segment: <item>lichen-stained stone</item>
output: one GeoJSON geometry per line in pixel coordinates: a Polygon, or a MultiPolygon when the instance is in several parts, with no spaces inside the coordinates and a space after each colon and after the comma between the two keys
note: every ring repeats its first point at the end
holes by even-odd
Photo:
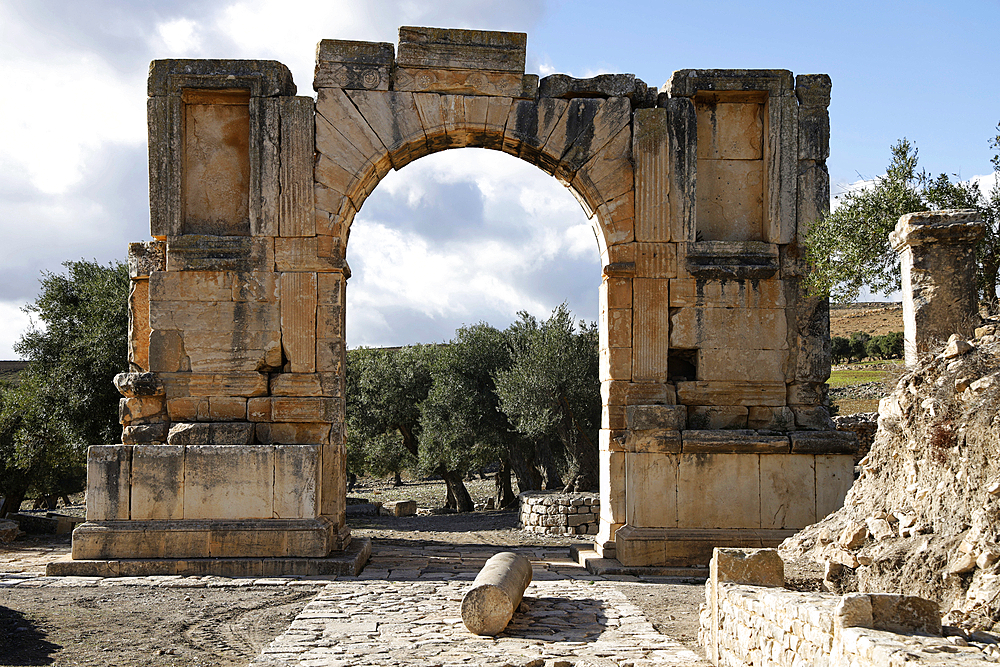
{"type": "Polygon", "coordinates": [[[168,400],[179,397],[237,396],[253,397],[266,395],[268,391],[268,373],[250,371],[249,372],[211,373],[160,373],[168,400]]]}
{"type": "Polygon", "coordinates": [[[135,520],[183,519],[184,446],[158,444],[156,445],[137,445],[133,447],[131,479],[131,506],[130,519],[135,520]]]}
{"type": "Polygon", "coordinates": [[[795,80],[795,94],[799,103],[798,114],[798,160],[826,160],[829,156],[829,144],[830,128],[828,108],[830,102],[831,80],[827,74],[813,74],[811,75],[796,75],[795,80]]]}
{"type": "Polygon", "coordinates": [[[810,455],[790,454],[760,456],[761,514],[761,529],[799,529],[816,522],[815,503],[816,484],[814,458],[810,455]]]}
{"type": "Polygon", "coordinates": [[[346,280],[341,272],[317,273],[317,301],[318,305],[343,306],[346,301],[345,288],[346,290],[346,280]]]}
{"type": "Polygon", "coordinates": [[[412,93],[352,90],[346,93],[371,128],[376,133],[388,152],[394,168],[399,169],[415,159],[428,153],[426,139],[412,93]]]}
{"type": "Polygon", "coordinates": [[[481,70],[524,73],[527,35],[524,33],[435,28],[404,26],[399,28],[399,45],[397,64],[404,67],[481,70]]]}
{"type": "Polygon", "coordinates": [[[273,506],[274,448],[269,445],[187,445],[185,452],[185,467],[183,493],[184,519],[238,519],[273,518],[273,506]]]}
{"type": "Polygon", "coordinates": [[[281,116],[280,105],[285,98],[251,98],[249,104],[252,129],[250,134],[251,174],[249,216],[251,235],[272,237],[278,234],[279,200],[281,188],[280,179],[281,158],[280,153],[281,116]]]}
{"type": "Polygon", "coordinates": [[[633,330],[632,379],[638,381],[667,380],[667,359],[669,352],[669,313],[661,304],[668,303],[668,289],[669,281],[664,279],[635,278],[633,282],[633,330]]]}
{"type": "Polygon", "coordinates": [[[787,385],[786,396],[786,403],[789,405],[817,405],[825,403],[827,399],[829,388],[827,384],[823,383],[792,383],[787,385]]]}
{"type": "Polygon", "coordinates": [[[143,278],[147,279],[153,271],[166,271],[166,243],[159,241],[149,241],[128,244],[128,265],[130,278],[134,280],[143,278]]]}
{"type": "Polygon", "coordinates": [[[179,330],[186,333],[196,331],[212,331],[218,334],[232,329],[254,331],[262,331],[277,330],[279,326],[279,311],[276,303],[249,301],[237,302],[229,301],[199,302],[162,300],[156,302],[150,316],[150,326],[156,330],[179,330]]]}
{"type": "Polygon", "coordinates": [[[510,113],[510,109],[513,99],[506,97],[486,97],[487,109],[484,130],[486,137],[484,144],[485,148],[500,150],[503,145],[505,128],[510,113]]]}
{"type": "Polygon", "coordinates": [[[687,278],[678,278],[670,282],[670,307],[675,308],[701,307],[714,308],[784,308],[786,304],[785,290],[781,280],[740,280],[728,281],[687,278]]]}
{"type": "Polygon", "coordinates": [[[274,271],[274,245],[271,237],[215,236],[211,235],[185,234],[180,236],[169,237],[167,243],[167,272],[202,271],[274,271]]]}
{"type": "Polygon", "coordinates": [[[274,473],[273,506],[274,518],[311,518],[317,515],[319,508],[319,474],[321,467],[321,445],[292,444],[294,445],[274,445],[274,473]]]}
{"type": "Polygon", "coordinates": [[[294,373],[311,373],[316,371],[315,348],[317,296],[317,278],[315,273],[289,273],[281,273],[280,279],[281,299],[281,341],[286,362],[290,371],[294,373]]]}
{"type": "Polygon", "coordinates": [[[677,476],[679,455],[673,454],[627,452],[625,456],[626,500],[626,524],[637,527],[653,527],[672,528],[677,526],[677,476]]]}
{"type": "Polygon", "coordinates": [[[682,440],[680,430],[649,429],[636,431],[628,430],[622,448],[626,452],[652,453],[661,454],[679,454],[682,450],[682,440]]]}
{"type": "Polygon", "coordinates": [[[819,220],[829,210],[830,194],[829,173],[825,163],[800,161],[797,179],[797,239],[800,243],[805,237],[812,224],[819,220]]]}
{"type": "Polygon", "coordinates": [[[750,378],[763,383],[773,383],[784,382],[785,378],[784,368],[787,355],[785,350],[759,349],[735,349],[703,348],[698,351],[698,381],[728,381],[741,382],[750,378]]]}
{"type": "Polygon", "coordinates": [[[540,100],[518,100],[511,104],[505,126],[502,150],[539,166],[544,164],[553,165],[553,160],[544,161],[540,157],[540,150],[568,108],[568,101],[545,98],[540,100]]]}
{"type": "Polygon", "coordinates": [[[119,399],[119,422],[124,425],[150,423],[162,421],[165,414],[165,398],[161,396],[144,396],[140,397],[131,397],[119,399]]]}
{"type": "Polygon", "coordinates": [[[720,405],[768,406],[784,406],[786,401],[786,390],[784,382],[724,381],[706,382],[702,381],[676,382],[676,389],[679,402],[685,405],[701,405],[705,406],[720,405]]]}
{"type": "Polygon", "coordinates": [[[696,140],[697,126],[694,104],[689,98],[671,98],[667,100],[668,118],[669,158],[668,164],[670,223],[670,240],[677,242],[692,241],[696,240],[695,219],[697,199],[696,174],[697,170],[696,140]]]}
{"type": "Polygon", "coordinates": [[[633,119],[633,157],[635,165],[635,198],[636,204],[635,239],[641,242],[670,242],[670,145],[668,127],[668,110],[664,108],[650,109],[636,109],[633,119]]]}
{"type": "Polygon", "coordinates": [[[571,183],[572,188],[576,190],[595,207],[604,202],[610,201],[634,188],[634,174],[631,156],[631,126],[626,126],[582,167],[577,172],[571,183]]]}
{"type": "Polygon", "coordinates": [[[275,266],[279,272],[316,272],[342,270],[344,263],[342,257],[321,256],[319,239],[315,237],[307,237],[303,238],[275,238],[275,266]]]}
{"type": "Polygon", "coordinates": [[[760,528],[759,456],[754,454],[681,454],[678,471],[678,486],[677,507],[679,528],[760,528]]]}
{"type": "Polygon", "coordinates": [[[629,430],[635,430],[640,431],[654,429],[677,431],[685,429],[687,410],[685,406],[667,405],[651,405],[642,404],[638,405],[628,405],[626,409],[627,426],[629,430]]]}
{"type": "Polygon", "coordinates": [[[853,455],[857,453],[859,446],[857,434],[849,431],[824,430],[826,431],[797,431],[790,434],[792,453],[815,454],[849,454],[853,455]]]}
{"type": "Polygon", "coordinates": [[[280,190],[278,197],[278,233],[282,236],[309,236],[315,233],[315,219],[313,213],[314,109],[312,97],[290,97],[280,99],[280,170],[279,174],[280,190]]]}
{"type": "Polygon", "coordinates": [[[183,337],[181,332],[176,330],[152,330],[149,335],[149,371],[168,373],[191,370],[190,360],[185,350],[183,337]]]}
{"type": "Polygon", "coordinates": [[[269,397],[254,397],[247,400],[246,412],[248,421],[256,423],[272,421],[272,411],[271,413],[272,402],[269,397]]]}
{"type": "Polygon", "coordinates": [[[486,71],[480,70],[421,68],[400,67],[395,70],[395,81],[394,90],[418,93],[440,93],[467,96],[498,96],[520,98],[533,98],[531,78],[520,73],[486,71]]]}
{"type": "Polygon", "coordinates": [[[815,455],[816,487],[816,515],[817,521],[821,520],[831,513],[843,507],[844,500],[854,481],[854,456],[847,454],[815,455]]]}
{"type": "Polygon", "coordinates": [[[794,428],[795,424],[794,413],[786,406],[775,407],[763,406],[748,406],[748,429],[755,429],[781,431],[786,431],[794,428]]]}
{"type": "Polygon", "coordinates": [[[683,432],[683,453],[725,454],[766,454],[771,455],[788,454],[790,450],[789,437],[785,435],[764,435],[751,430],[743,429],[725,431],[721,430],[698,430],[690,429],[683,432]]]}
{"type": "Polygon", "coordinates": [[[228,301],[232,299],[233,273],[225,271],[157,271],[149,276],[150,302],[169,301],[228,301]]]}
{"type": "Polygon", "coordinates": [[[126,445],[98,445],[88,447],[87,460],[88,489],[86,496],[86,517],[88,521],[109,521],[128,520],[130,515],[129,494],[129,483],[131,472],[132,446],[126,445]]]}
{"type": "Polygon", "coordinates": [[[630,99],[634,105],[638,106],[646,101],[648,93],[648,86],[633,74],[625,73],[603,74],[584,79],[576,78],[563,74],[554,74],[544,77],[539,84],[539,97],[554,97],[566,99],[622,97],[630,99]]]}
{"type": "Polygon", "coordinates": [[[165,422],[160,422],[156,423],[132,425],[123,427],[122,432],[122,444],[128,445],[158,443],[161,444],[166,442],[168,428],[169,424],[165,422]]]}
{"type": "Polygon", "coordinates": [[[255,424],[254,433],[257,441],[266,444],[313,445],[325,445],[330,441],[331,425],[327,423],[286,423],[267,422],[255,424]]]}
{"type": "Polygon", "coordinates": [[[236,272],[231,274],[230,280],[232,287],[232,301],[237,302],[277,303],[278,299],[278,293],[277,274],[271,271],[252,271],[248,272],[236,272]]]}
{"type": "Polygon", "coordinates": [[[626,454],[622,452],[599,451],[600,467],[602,473],[600,477],[600,515],[602,523],[619,524],[625,523],[626,482],[625,477],[625,460],[626,454]]]}
{"type": "Polygon", "coordinates": [[[744,406],[694,406],[688,405],[687,410],[688,418],[687,423],[690,429],[747,429],[748,409],[744,406]]]}
{"type": "Polygon", "coordinates": [[[246,422],[211,422],[207,423],[172,423],[168,435],[168,445],[248,445],[252,442],[253,434],[253,424],[246,422]]]}
{"type": "Polygon", "coordinates": [[[795,416],[795,421],[797,426],[803,429],[807,429],[825,431],[833,431],[835,427],[830,416],[828,407],[820,405],[818,406],[797,406],[790,406],[795,416]]]}
{"type": "Polygon", "coordinates": [[[394,45],[390,43],[377,43],[361,41],[322,39],[318,45],[313,86],[316,91],[326,88],[388,90],[394,61],[394,45]]]}
{"type": "Polygon", "coordinates": [[[323,445],[321,455],[321,464],[320,511],[321,515],[331,518],[341,529],[346,529],[346,448],[343,444],[333,441],[334,437],[330,435],[331,442],[323,445]]]}
{"type": "Polygon", "coordinates": [[[339,338],[327,339],[317,338],[316,343],[316,372],[330,372],[341,375],[344,371],[346,362],[346,349],[343,337],[339,338]]]}
{"type": "Polygon", "coordinates": [[[631,104],[626,97],[603,99],[570,99],[567,108],[541,148],[541,153],[554,160],[553,166],[557,166],[559,175],[567,180],[626,126],[631,123],[631,104]]]}
{"type": "Polygon", "coordinates": [[[712,308],[691,307],[674,310],[670,318],[670,343],[672,347],[686,349],[707,347],[741,349],[750,348],[783,350],[788,348],[785,309],[765,308],[756,309],[712,308]]]}

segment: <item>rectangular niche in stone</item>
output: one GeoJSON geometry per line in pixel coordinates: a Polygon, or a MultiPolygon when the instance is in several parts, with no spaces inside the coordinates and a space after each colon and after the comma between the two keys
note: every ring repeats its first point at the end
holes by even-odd
{"type": "Polygon", "coordinates": [[[183,233],[218,236],[249,236],[250,145],[250,91],[237,89],[221,90],[188,89],[183,91],[183,148],[182,187],[183,233]]]}
{"type": "Polygon", "coordinates": [[[698,240],[713,241],[759,241],[765,239],[766,184],[767,126],[767,94],[759,92],[699,92],[694,98],[697,122],[697,170],[696,193],[697,205],[696,224],[698,240]]]}

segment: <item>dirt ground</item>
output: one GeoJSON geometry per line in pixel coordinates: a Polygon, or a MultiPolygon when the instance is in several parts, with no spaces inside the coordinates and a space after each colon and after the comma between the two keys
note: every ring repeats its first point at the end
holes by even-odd
{"type": "MultiPolygon", "coordinates": [[[[245,665],[284,629],[319,589],[309,586],[258,586],[215,588],[169,588],[142,586],[0,588],[0,665],[107,666],[196,665],[206,667],[235,667],[245,665]]],[[[365,516],[351,518],[352,535],[372,537],[375,552],[381,545],[426,543],[569,546],[572,538],[551,538],[517,530],[515,512],[477,512],[468,514],[427,514],[404,518],[365,516]]],[[[655,627],[702,655],[697,643],[698,607],[704,600],[704,586],[698,583],[639,583],[622,581],[615,585],[644,612],[655,627]]],[[[34,537],[0,547],[0,569],[38,572],[44,560],[69,550],[69,537],[34,537]],[[18,557],[17,550],[38,554],[33,565],[29,553],[18,557]]]]}
{"type": "Polygon", "coordinates": [[[831,336],[837,336],[847,338],[854,332],[866,332],[873,336],[886,334],[897,331],[903,331],[903,316],[901,303],[875,303],[866,303],[848,304],[843,306],[831,305],[830,318],[831,336]]]}

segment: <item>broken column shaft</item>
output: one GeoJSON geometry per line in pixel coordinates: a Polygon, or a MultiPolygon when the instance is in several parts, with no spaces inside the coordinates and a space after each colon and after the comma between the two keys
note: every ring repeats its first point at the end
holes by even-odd
{"type": "Polygon", "coordinates": [[[490,557],[474,581],[472,589],[467,592],[463,598],[461,610],[464,624],[473,633],[479,635],[496,635],[504,630],[520,603],[525,590],[532,580],[532,570],[530,562],[526,557],[510,552],[502,552],[490,557]]]}

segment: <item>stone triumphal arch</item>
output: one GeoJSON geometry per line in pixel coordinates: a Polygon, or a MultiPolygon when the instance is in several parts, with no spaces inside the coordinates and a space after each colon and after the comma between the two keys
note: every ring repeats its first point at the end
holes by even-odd
{"type": "Polygon", "coordinates": [[[344,407],[346,252],[351,221],[383,176],[429,153],[467,145],[504,151],[536,165],[568,186],[592,220],[603,260],[600,308],[602,400],[600,554],[630,567],[704,565],[713,545],[770,545],[839,506],[853,477],[852,439],[833,430],[825,403],[829,361],[828,302],[805,294],[800,234],[828,203],[829,77],[776,70],[679,70],[658,90],[625,73],[582,79],[524,74],[525,34],[403,27],[397,44],[323,40],[318,48],[313,97],[298,96],[289,71],[277,61],[165,60],[152,62],[148,82],[151,242],[130,244],[129,373],[120,374],[122,442],[89,449],[87,521],[74,532],[72,558],[49,567],[52,573],[278,574],[356,572],[370,547],[351,537],[345,521],[344,407]]]}

